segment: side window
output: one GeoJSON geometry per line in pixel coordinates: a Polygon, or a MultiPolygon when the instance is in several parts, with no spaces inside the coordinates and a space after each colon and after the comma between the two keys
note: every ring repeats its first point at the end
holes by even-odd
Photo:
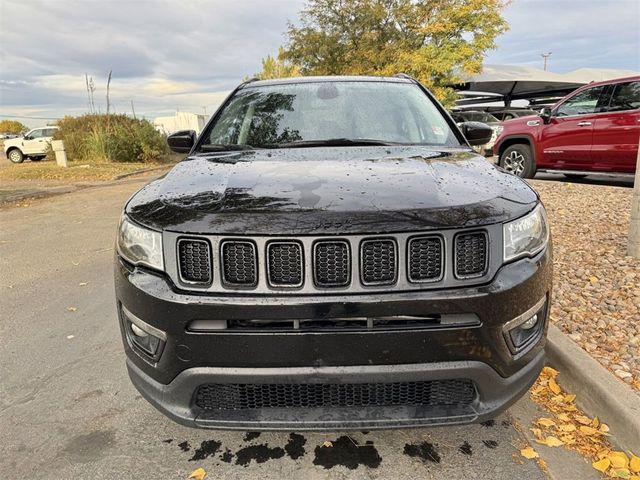
{"type": "Polygon", "coordinates": [[[560,105],[556,111],[556,116],[568,116],[590,114],[599,111],[600,106],[599,101],[604,88],[603,85],[585,90],[569,99],[560,105]]]}
{"type": "Polygon", "coordinates": [[[616,85],[607,111],[620,111],[640,109],[640,81],[624,83],[616,85]]]}
{"type": "Polygon", "coordinates": [[[48,137],[52,137],[55,135],[56,131],[56,129],[45,129],[44,132],[43,136],[48,137]]]}
{"type": "Polygon", "coordinates": [[[28,136],[31,138],[41,138],[43,135],[43,130],[41,129],[35,129],[28,133],[28,136]]]}

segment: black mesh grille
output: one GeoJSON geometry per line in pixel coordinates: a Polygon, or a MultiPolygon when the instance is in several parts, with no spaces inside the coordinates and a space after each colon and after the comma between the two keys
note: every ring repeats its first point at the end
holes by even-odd
{"type": "Polygon", "coordinates": [[[457,277],[467,277],[480,276],[485,272],[487,264],[487,238],[485,232],[475,232],[467,234],[460,234],[455,237],[455,269],[457,277]]]}
{"type": "Polygon", "coordinates": [[[212,281],[212,274],[210,248],[208,242],[200,240],[180,240],[178,244],[178,251],[180,274],[183,281],[206,284],[212,281]]]}
{"type": "Polygon", "coordinates": [[[442,247],[443,243],[441,237],[431,236],[411,239],[409,242],[409,277],[410,281],[418,282],[425,281],[433,281],[439,279],[442,275],[442,247]]]}
{"type": "Polygon", "coordinates": [[[361,277],[364,284],[390,284],[394,282],[396,278],[396,255],[395,242],[391,240],[370,240],[362,242],[361,253],[361,277]]]}
{"type": "Polygon", "coordinates": [[[257,282],[257,263],[255,247],[253,243],[244,241],[225,241],[222,245],[223,282],[229,285],[246,286],[254,286],[257,282]]]}
{"type": "Polygon", "coordinates": [[[319,242],[315,245],[314,254],[314,279],[317,286],[322,287],[331,287],[344,286],[348,284],[350,280],[350,255],[348,243],[342,241],[332,242],[319,242]]]}
{"type": "Polygon", "coordinates": [[[206,410],[238,410],[268,408],[300,408],[345,407],[398,406],[439,406],[468,405],[472,403],[476,394],[473,381],[464,379],[425,381],[419,382],[328,384],[313,383],[305,384],[203,384],[196,390],[195,405],[206,410]]]}
{"type": "Polygon", "coordinates": [[[292,242],[290,243],[272,243],[268,245],[269,284],[276,286],[302,286],[303,272],[302,248],[300,244],[292,242]]]}

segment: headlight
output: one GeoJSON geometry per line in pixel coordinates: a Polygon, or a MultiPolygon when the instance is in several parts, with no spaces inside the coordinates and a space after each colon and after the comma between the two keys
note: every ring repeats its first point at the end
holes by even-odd
{"type": "Polygon", "coordinates": [[[500,135],[502,132],[504,128],[502,125],[498,125],[494,127],[493,128],[493,129],[495,133],[496,137],[500,135]]]}
{"type": "Polygon", "coordinates": [[[538,205],[533,211],[525,216],[503,225],[504,243],[503,258],[505,262],[510,261],[523,256],[532,256],[538,253],[546,246],[549,236],[549,232],[546,214],[543,205],[538,205]]]}
{"type": "Polygon", "coordinates": [[[119,226],[117,241],[117,247],[119,254],[132,264],[139,265],[144,265],[159,270],[164,270],[162,247],[162,237],[161,233],[143,228],[132,223],[124,215],[119,226]]]}

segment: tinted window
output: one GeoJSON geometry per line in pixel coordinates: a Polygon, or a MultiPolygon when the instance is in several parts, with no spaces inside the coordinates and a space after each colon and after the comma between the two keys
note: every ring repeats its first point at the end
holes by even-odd
{"type": "Polygon", "coordinates": [[[41,138],[43,135],[43,130],[41,129],[36,129],[31,131],[25,136],[27,136],[31,138],[41,138]]]}
{"type": "Polygon", "coordinates": [[[561,116],[566,116],[588,114],[594,113],[598,110],[600,97],[604,87],[600,86],[585,90],[569,99],[560,105],[556,111],[556,115],[561,116]]]}
{"type": "Polygon", "coordinates": [[[472,121],[486,123],[496,123],[500,121],[497,118],[490,114],[485,112],[465,112],[461,114],[467,121],[472,121]]]}
{"type": "Polygon", "coordinates": [[[448,146],[460,145],[446,121],[434,104],[415,84],[388,82],[361,82],[338,81],[334,82],[316,82],[262,86],[249,86],[239,90],[222,111],[210,131],[205,133],[206,144],[244,144],[256,147],[275,147],[279,144],[289,142],[343,138],[376,140],[406,144],[426,144],[448,146]]]}
{"type": "Polygon", "coordinates": [[[624,83],[616,85],[609,106],[608,111],[619,111],[639,109],[640,107],[640,82],[634,82],[624,83]]]}

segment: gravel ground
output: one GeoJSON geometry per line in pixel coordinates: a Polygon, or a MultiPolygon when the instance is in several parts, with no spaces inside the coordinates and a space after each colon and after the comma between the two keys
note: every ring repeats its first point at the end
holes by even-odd
{"type": "Polygon", "coordinates": [[[625,254],[633,189],[615,187],[554,182],[531,181],[543,200],[549,216],[554,244],[554,295],[550,319],[573,340],[622,380],[640,392],[640,261],[625,254]]]}

